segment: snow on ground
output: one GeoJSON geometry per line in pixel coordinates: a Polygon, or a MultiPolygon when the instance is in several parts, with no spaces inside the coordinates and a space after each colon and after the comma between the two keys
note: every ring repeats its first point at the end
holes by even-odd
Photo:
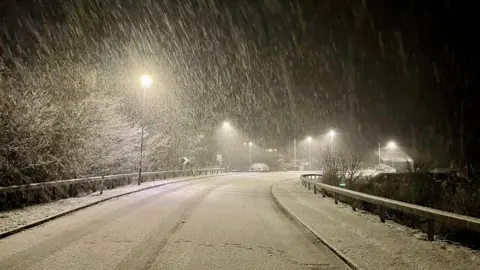
{"type": "Polygon", "coordinates": [[[353,211],[349,205],[340,203],[336,206],[331,198],[325,198],[308,190],[301,185],[300,181],[284,181],[275,185],[273,191],[280,201],[312,228],[325,240],[343,253],[362,269],[474,269],[479,269],[480,261],[480,252],[461,246],[438,240],[431,242],[427,241],[426,235],[420,231],[406,227],[388,220],[384,223],[380,222],[378,216],[362,211],[353,211]]]}
{"type": "Polygon", "coordinates": [[[175,178],[142,183],[139,187],[136,183],[131,185],[115,188],[117,189],[105,190],[102,195],[97,192],[78,197],[73,197],[48,203],[30,206],[20,209],[2,212],[0,212],[0,232],[8,231],[49,217],[91,203],[107,198],[145,188],[169,182],[175,182],[187,179],[191,179],[191,177],[180,177],[175,178]]]}

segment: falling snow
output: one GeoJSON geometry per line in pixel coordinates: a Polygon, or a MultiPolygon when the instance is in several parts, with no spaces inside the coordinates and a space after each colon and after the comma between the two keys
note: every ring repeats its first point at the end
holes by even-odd
{"type": "MultiPolygon", "coordinates": [[[[451,174],[435,186],[437,193],[423,189],[414,194],[398,192],[407,201],[471,216],[480,217],[480,179],[474,169],[480,162],[480,136],[477,119],[480,94],[478,90],[478,48],[474,9],[452,1],[397,1],[349,0],[333,1],[267,0],[254,1],[96,0],[75,1],[53,0],[0,1],[0,186],[6,186],[101,175],[149,171],[184,169],[224,166],[230,170],[247,171],[253,163],[266,163],[270,170],[329,170],[335,181],[349,174],[349,183],[362,172],[385,168],[398,172],[391,157],[391,168],[387,160],[393,150],[407,158],[409,173],[423,173],[422,183],[433,183],[426,173],[433,169],[451,168],[451,174]],[[146,73],[152,81],[147,85],[139,80],[146,73]],[[451,179],[462,181],[451,186],[451,179]]],[[[12,198],[0,193],[1,203],[12,198]]],[[[417,185],[404,184],[409,191],[417,185]]],[[[393,194],[378,194],[392,199],[393,194]]]]}

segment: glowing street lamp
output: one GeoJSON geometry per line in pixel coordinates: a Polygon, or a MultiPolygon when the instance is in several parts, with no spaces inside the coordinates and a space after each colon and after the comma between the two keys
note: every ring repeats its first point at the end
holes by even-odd
{"type": "Polygon", "coordinates": [[[145,74],[143,75],[142,75],[140,79],[142,87],[142,88],[147,89],[145,88],[150,88],[151,85],[153,80],[152,79],[149,75],[145,74]]]}
{"type": "Polygon", "coordinates": [[[143,91],[142,105],[141,112],[142,110],[141,119],[141,139],[140,152],[139,167],[139,171],[138,184],[139,186],[142,180],[142,162],[143,154],[144,134],[144,113],[146,94],[146,89],[150,88],[150,87],[152,83],[152,79],[149,75],[145,74],[140,77],[140,80],[143,91]]]}
{"type": "Polygon", "coordinates": [[[388,148],[386,149],[393,150],[394,150],[398,148],[397,144],[393,141],[389,141],[391,142],[388,142],[386,147],[388,148]]]}

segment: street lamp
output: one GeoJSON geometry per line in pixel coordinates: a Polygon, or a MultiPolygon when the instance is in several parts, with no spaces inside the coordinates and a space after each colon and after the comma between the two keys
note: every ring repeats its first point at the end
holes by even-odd
{"type": "Polygon", "coordinates": [[[309,166],[309,170],[311,170],[311,145],[312,137],[310,136],[307,137],[308,145],[308,158],[309,166]]]}
{"type": "Polygon", "coordinates": [[[142,162],[143,154],[144,134],[144,113],[146,94],[146,90],[151,87],[152,79],[149,75],[145,74],[141,76],[140,80],[143,91],[142,105],[141,114],[141,139],[140,152],[139,167],[139,171],[138,184],[139,186],[142,180],[142,162]]]}
{"type": "Polygon", "coordinates": [[[249,149],[249,157],[250,169],[252,165],[252,148],[253,144],[251,141],[248,143],[249,149]]]}
{"type": "Polygon", "coordinates": [[[331,129],[327,134],[328,138],[329,136],[330,142],[330,146],[333,151],[335,146],[334,144],[334,140],[337,134],[335,130],[331,129]]]}
{"type": "MultiPolygon", "coordinates": [[[[398,147],[396,143],[393,141],[389,141],[387,144],[386,148],[392,152],[395,151],[398,147]]],[[[392,163],[392,168],[394,168],[394,157],[392,154],[391,165],[392,163]]]]}
{"type": "Polygon", "coordinates": [[[294,154],[293,152],[294,156],[294,169],[296,172],[297,168],[297,160],[296,145],[296,138],[294,138],[293,144],[294,150],[293,148],[294,154]]]}
{"type": "Polygon", "coordinates": [[[226,170],[229,162],[227,162],[227,136],[228,131],[230,131],[232,127],[229,121],[225,120],[222,125],[223,126],[224,146],[223,144],[224,150],[224,163],[226,170]]]}
{"type": "MultiPolygon", "coordinates": [[[[398,147],[398,145],[393,141],[389,141],[386,146],[386,149],[392,151],[397,149],[398,147]]],[[[379,162],[379,166],[381,163],[381,145],[379,141],[378,146],[378,150],[379,162]]],[[[392,159],[392,168],[393,166],[393,157],[392,159]]]]}

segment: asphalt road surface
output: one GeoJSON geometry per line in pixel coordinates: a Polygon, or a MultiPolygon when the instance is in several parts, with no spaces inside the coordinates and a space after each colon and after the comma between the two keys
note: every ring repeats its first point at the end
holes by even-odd
{"type": "Polygon", "coordinates": [[[347,265],[332,252],[282,212],[271,197],[270,188],[274,182],[294,177],[290,173],[246,173],[221,176],[173,184],[133,194],[88,208],[10,237],[0,240],[0,269],[188,269],[348,269],[347,265]]]}

